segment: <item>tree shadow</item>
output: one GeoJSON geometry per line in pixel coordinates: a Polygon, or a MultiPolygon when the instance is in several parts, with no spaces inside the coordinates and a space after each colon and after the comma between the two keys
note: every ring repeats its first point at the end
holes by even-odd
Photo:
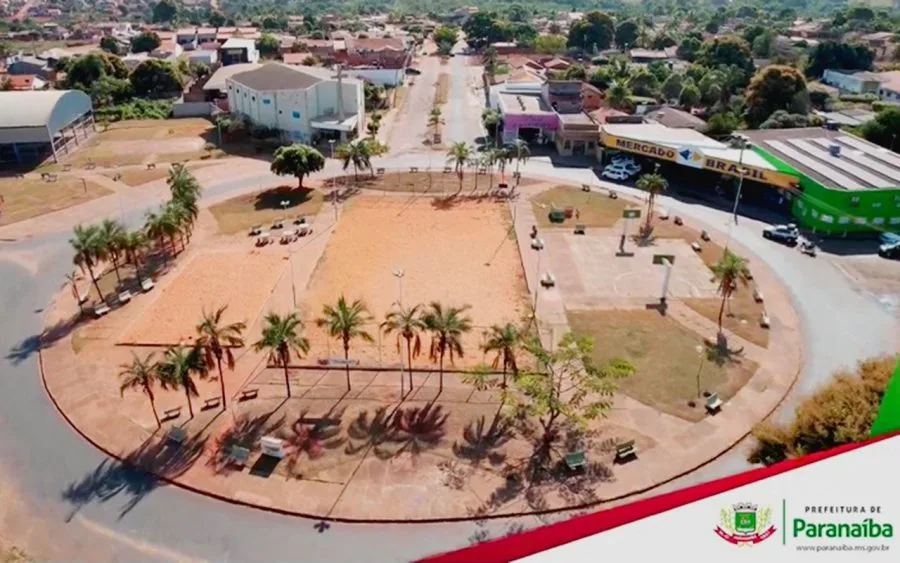
{"type": "Polygon", "coordinates": [[[18,365],[25,361],[40,350],[44,346],[51,345],[69,335],[77,328],[81,325],[87,323],[87,317],[79,311],[69,318],[57,322],[51,326],[46,328],[39,334],[29,336],[21,342],[10,349],[5,357],[14,365],[18,365]]]}
{"type": "Polygon", "coordinates": [[[302,454],[306,453],[310,460],[318,459],[328,450],[335,450],[343,446],[348,441],[347,437],[342,435],[342,419],[345,411],[345,407],[335,412],[330,411],[320,418],[306,417],[307,411],[302,412],[290,427],[281,433],[286,443],[288,451],[287,458],[287,470],[289,474],[299,478],[295,470],[302,454]]]}
{"type": "Polygon", "coordinates": [[[348,440],[345,451],[349,455],[354,455],[371,447],[374,454],[381,459],[386,459],[393,456],[382,447],[389,442],[395,424],[394,420],[399,414],[396,408],[392,410],[385,406],[377,408],[373,415],[368,411],[361,411],[350,424],[347,430],[348,440]]]}
{"type": "Polygon", "coordinates": [[[657,241],[657,238],[655,234],[655,227],[652,225],[647,225],[645,223],[641,225],[637,234],[631,236],[631,239],[634,244],[641,248],[655,246],[657,241]]]}
{"type": "Polygon", "coordinates": [[[298,188],[295,186],[280,186],[261,192],[257,194],[254,203],[254,209],[259,210],[277,210],[284,209],[281,202],[288,202],[286,209],[290,209],[298,206],[310,201],[314,190],[310,188],[298,188]]]}
{"type": "Polygon", "coordinates": [[[506,454],[497,450],[503,447],[513,436],[513,424],[509,419],[498,414],[487,425],[484,415],[473,421],[462,431],[463,442],[454,442],[453,447],[453,453],[458,457],[469,460],[476,466],[485,461],[492,465],[501,465],[506,459],[506,454]]]}
{"type": "Polygon", "coordinates": [[[704,339],[704,354],[706,360],[720,367],[739,365],[744,361],[744,348],[729,348],[727,336],[723,333],[719,333],[715,342],[708,339],[704,339]]]}
{"type": "Polygon", "coordinates": [[[337,186],[325,194],[324,199],[325,203],[336,203],[340,204],[345,202],[355,196],[361,194],[362,190],[357,186],[337,186]]]}
{"type": "Polygon", "coordinates": [[[285,419],[284,414],[273,421],[269,421],[276,411],[273,411],[262,415],[251,418],[246,415],[242,415],[235,420],[233,424],[215,438],[213,454],[207,464],[213,467],[213,471],[218,474],[226,474],[231,472],[233,467],[230,462],[231,448],[235,446],[247,448],[251,450],[255,448],[260,438],[270,434],[283,426],[285,419]]]}
{"type": "Polygon", "coordinates": [[[445,435],[445,427],[449,414],[443,410],[442,406],[431,402],[424,406],[398,410],[390,437],[390,441],[401,445],[394,455],[406,452],[416,455],[439,446],[445,435]]]}
{"type": "Polygon", "coordinates": [[[95,502],[104,503],[122,495],[126,501],[119,514],[119,520],[127,515],[140,501],[157,488],[166,484],[165,479],[175,479],[182,475],[193,466],[203,453],[207,438],[196,435],[177,445],[164,439],[150,439],[139,448],[125,457],[122,462],[106,459],[93,471],[66,487],[61,494],[62,499],[71,505],[72,509],[65,521],[70,521],[85,505],[95,502]],[[146,469],[152,469],[152,474],[146,469]]]}

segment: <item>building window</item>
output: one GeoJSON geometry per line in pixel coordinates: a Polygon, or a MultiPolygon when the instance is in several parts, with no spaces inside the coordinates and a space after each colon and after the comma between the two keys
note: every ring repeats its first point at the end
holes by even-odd
{"type": "Polygon", "coordinates": [[[846,224],[850,223],[850,218],[845,216],[838,218],[838,223],[843,225],[846,224]]]}
{"type": "Polygon", "coordinates": [[[874,208],[878,208],[882,207],[882,203],[880,202],[873,202],[872,207],[874,208]]]}
{"type": "Polygon", "coordinates": [[[893,217],[889,219],[889,224],[894,225],[900,225],[900,217],[893,217]]]}
{"type": "Polygon", "coordinates": [[[822,216],[821,214],[820,220],[825,223],[833,223],[834,220],[832,216],[823,214],[822,216]]]}
{"type": "Polygon", "coordinates": [[[292,118],[295,119],[300,119],[300,112],[298,111],[293,111],[292,114],[292,118]]]}
{"type": "Polygon", "coordinates": [[[885,220],[883,217],[877,217],[872,219],[872,224],[875,225],[883,225],[885,220]]]}
{"type": "Polygon", "coordinates": [[[858,217],[854,219],[854,224],[859,225],[865,225],[866,223],[866,219],[863,217],[858,217]]]}
{"type": "Polygon", "coordinates": [[[271,99],[263,99],[262,101],[264,105],[270,105],[271,103],[271,99]]]}

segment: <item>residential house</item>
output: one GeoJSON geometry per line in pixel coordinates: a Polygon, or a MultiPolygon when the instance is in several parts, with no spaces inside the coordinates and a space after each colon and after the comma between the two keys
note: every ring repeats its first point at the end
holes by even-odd
{"type": "Polygon", "coordinates": [[[900,71],[889,71],[885,72],[879,73],[881,82],[880,83],[878,91],[878,95],[884,100],[891,101],[900,101],[900,71]]]}
{"type": "Polygon", "coordinates": [[[581,88],[582,96],[582,106],[584,111],[588,112],[599,109],[602,105],[604,97],[603,92],[598,88],[587,82],[582,82],[581,88]]]}
{"type": "Polygon", "coordinates": [[[645,122],[652,123],[657,123],[669,128],[678,129],[691,129],[700,132],[704,132],[708,127],[705,121],[689,112],[672,107],[666,106],[644,113],[645,122]]]}
{"type": "Polygon", "coordinates": [[[47,83],[38,77],[31,75],[6,75],[2,80],[4,87],[10,90],[18,91],[33,90],[39,90],[45,87],[47,83]]]}
{"type": "Polygon", "coordinates": [[[880,86],[880,78],[878,73],[866,71],[850,71],[827,69],[823,72],[822,82],[837,88],[843,93],[862,94],[877,94],[880,86]]]}
{"type": "Polygon", "coordinates": [[[225,66],[238,63],[254,63],[259,61],[260,57],[255,40],[242,38],[232,37],[225,42],[220,48],[219,56],[221,63],[225,66]]]}

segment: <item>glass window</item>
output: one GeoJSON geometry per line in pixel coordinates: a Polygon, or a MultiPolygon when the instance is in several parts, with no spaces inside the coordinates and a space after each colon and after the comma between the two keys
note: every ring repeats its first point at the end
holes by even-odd
{"type": "Polygon", "coordinates": [[[889,219],[889,224],[894,225],[900,225],[900,217],[893,217],[889,219]]]}
{"type": "Polygon", "coordinates": [[[854,224],[859,225],[865,225],[866,223],[866,219],[862,217],[858,217],[854,219],[854,224]]]}
{"type": "Polygon", "coordinates": [[[292,114],[292,118],[296,119],[300,119],[300,112],[298,111],[293,111],[292,114]]]}
{"type": "Polygon", "coordinates": [[[271,99],[264,98],[262,101],[264,105],[270,105],[271,103],[271,99]]]}
{"type": "Polygon", "coordinates": [[[850,218],[845,216],[838,218],[838,223],[841,224],[846,224],[850,223],[850,218]]]}
{"type": "Polygon", "coordinates": [[[832,216],[823,214],[820,218],[821,221],[825,223],[833,223],[834,220],[832,216]]]}
{"type": "Polygon", "coordinates": [[[872,219],[872,224],[875,225],[880,225],[884,224],[885,220],[883,217],[877,217],[872,219]]]}

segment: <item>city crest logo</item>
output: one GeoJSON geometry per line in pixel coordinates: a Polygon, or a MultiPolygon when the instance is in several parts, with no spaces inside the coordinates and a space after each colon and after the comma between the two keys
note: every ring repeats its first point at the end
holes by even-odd
{"type": "Polygon", "coordinates": [[[720,523],[715,529],[716,534],[724,540],[735,545],[746,546],[758,544],[772,536],[776,530],[771,523],[772,509],[768,507],[763,508],[750,503],[737,503],[731,507],[720,509],[720,523]]]}

